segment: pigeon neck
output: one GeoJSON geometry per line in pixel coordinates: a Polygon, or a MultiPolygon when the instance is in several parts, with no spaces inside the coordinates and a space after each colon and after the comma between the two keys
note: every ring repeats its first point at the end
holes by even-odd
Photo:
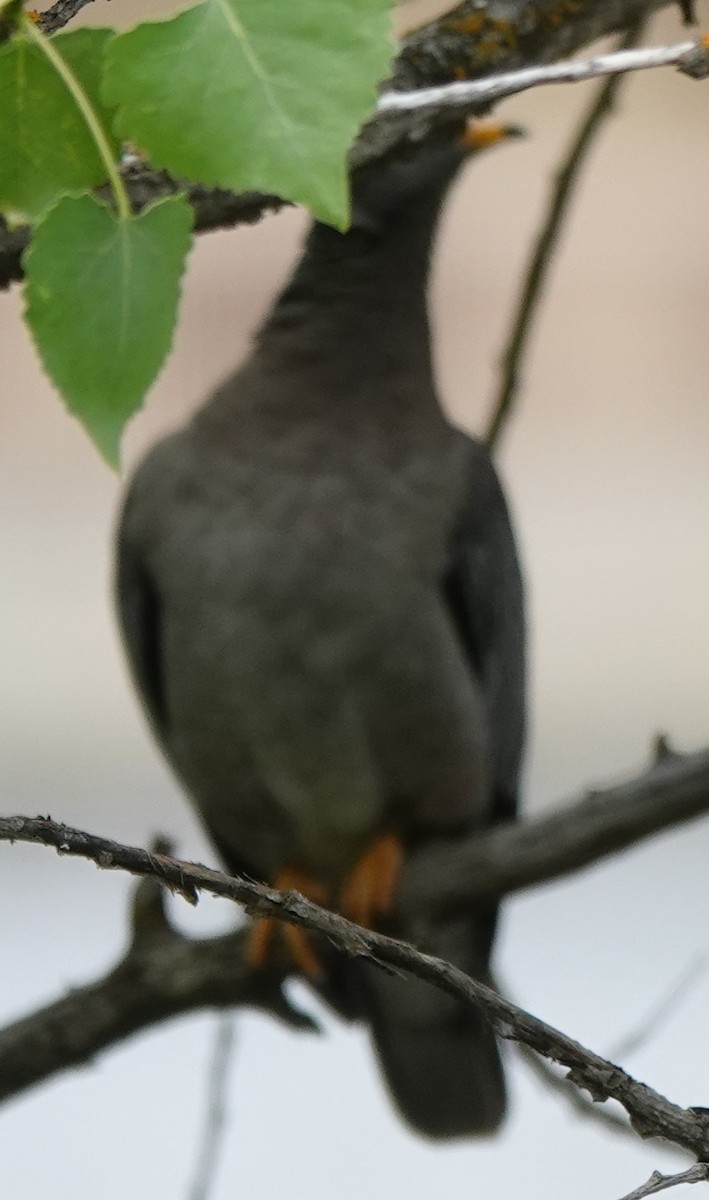
{"type": "Polygon", "coordinates": [[[340,345],[341,354],[347,358],[349,346],[353,358],[382,344],[391,347],[402,341],[407,354],[428,356],[428,321],[426,295],[432,245],[442,196],[405,210],[382,231],[355,227],[344,235],[316,222],[310,231],[302,257],[262,331],[260,341],[268,343],[271,335],[280,336],[289,329],[296,333],[309,325],[340,345]]]}

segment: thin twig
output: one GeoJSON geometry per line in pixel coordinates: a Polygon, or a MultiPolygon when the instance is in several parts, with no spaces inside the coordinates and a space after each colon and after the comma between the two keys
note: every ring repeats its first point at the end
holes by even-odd
{"type": "Polygon", "coordinates": [[[376,113],[479,111],[493,103],[534,88],[563,83],[578,83],[594,78],[670,66],[675,66],[693,78],[702,78],[709,74],[709,38],[701,37],[672,45],[630,50],[621,50],[583,60],[570,60],[546,65],[527,67],[474,80],[455,82],[409,92],[386,92],[378,100],[376,113]]]}
{"type": "Polygon", "coordinates": [[[701,1162],[696,1164],[687,1170],[678,1174],[670,1175],[663,1175],[658,1172],[654,1172],[646,1183],[621,1198],[621,1200],[643,1200],[664,1190],[685,1184],[692,1184],[704,1182],[709,1182],[709,1164],[701,1162]]]}
{"type": "Polygon", "coordinates": [[[657,1033],[658,1029],[665,1018],[676,1011],[679,1002],[707,971],[707,955],[699,955],[688,964],[660,998],[656,1000],[649,1011],[635,1027],[616,1042],[608,1051],[608,1057],[614,1060],[624,1061],[657,1033]]]}
{"type": "MultiPolygon", "coordinates": [[[[521,366],[535,320],[539,315],[541,297],[572,197],[590,150],[605,121],[612,113],[619,89],[625,78],[622,74],[608,77],[598,89],[571,142],[570,147],[556,175],[545,220],[534,244],[532,256],[522,281],[522,286],[506,348],[502,356],[502,379],[489,422],[486,439],[489,446],[495,446],[510,415],[521,379],[521,366]]],[[[637,44],[647,21],[644,17],[637,20],[622,39],[621,48],[625,50],[637,44]]]]}
{"type": "Polygon", "coordinates": [[[189,1200],[207,1200],[214,1185],[223,1138],[226,1127],[227,1109],[226,1099],[229,1081],[234,1058],[236,1023],[232,1014],[224,1013],[218,1020],[211,1063],[208,1078],[208,1099],[206,1117],[192,1185],[189,1192],[189,1200]]]}

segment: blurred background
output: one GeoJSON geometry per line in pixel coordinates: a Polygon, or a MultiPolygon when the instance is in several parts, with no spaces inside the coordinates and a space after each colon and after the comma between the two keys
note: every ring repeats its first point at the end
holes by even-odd
{"type": "MultiPolygon", "coordinates": [[[[523,803],[532,814],[644,768],[654,733],[664,731],[681,751],[706,745],[709,725],[709,253],[709,90],[668,70],[635,77],[592,156],[552,276],[515,413],[498,453],[526,569],[531,647],[531,726],[523,803]]],[[[143,845],[159,830],[176,837],[182,856],[215,862],[182,796],[150,740],[127,679],[115,629],[110,592],[112,530],[123,482],[110,473],[44,378],[19,319],[22,297],[17,289],[0,297],[5,392],[0,459],[0,797],[5,813],[45,814],[104,835],[143,845]]],[[[213,1200],[243,1194],[254,1200],[356,1200],[368,1196],[616,1199],[659,1170],[681,1170],[684,1161],[655,1146],[612,1136],[579,1119],[511,1054],[511,1112],[502,1136],[489,1143],[434,1148],[410,1136],[388,1108],[364,1034],[323,1017],[324,1037],[290,1034],[266,1018],[238,1013],[236,1052],[228,1098],[229,1124],[213,1200]]],[[[683,971],[709,957],[707,926],[709,828],[699,822],[565,881],[522,894],[507,905],[496,959],[501,977],[517,1001],[602,1053],[636,1025],[683,971]]],[[[209,1014],[175,1021],[6,1106],[0,1114],[4,1197],[187,1197],[204,1113],[208,1061],[217,1018],[209,1014]]],[[[454,419],[474,431],[485,428],[522,266],[543,211],[555,164],[590,93],[586,86],[548,89],[509,100],[497,114],[528,126],[530,138],[504,147],[475,164],[453,195],[441,233],[432,296],[440,390],[454,419]]],[[[1,946],[0,1019],[8,1021],[105,972],[125,947],[128,880],[35,847],[0,845],[1,946]]],[[[162,431],[177,426],[248,350],[250,336],[294,260],[305,217],[291,210],[251,228],[201,236],[191,257],[174,352],[124,443],[126,470],[162,431]]],[[[709,1105],[709,973],[704,973],[625,1066],[680,1104],[709,1105]]],[[[226,928],[234,917],[229,905],[203,901],[195,913],[175,904],[174,919],[192,933],[226,928]]],[[[673,9],[655,22],[647,41],[669,44],[686,36],[673,9]]],[[[115,6],[92,20],[118,22],[115,6]]],[[[701,0],[699,17],[709,26],[709,1],[701,0]]]]}

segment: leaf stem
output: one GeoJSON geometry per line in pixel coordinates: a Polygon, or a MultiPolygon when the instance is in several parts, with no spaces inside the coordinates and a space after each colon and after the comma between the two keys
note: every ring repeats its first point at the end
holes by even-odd
{"type": "Polygon", "coordinates": [[[90,100],[79,81],[52,42],[29,17],[25,15],[22,25],[23,32],[33,41],[59,76],[72,97],[84,120],[94,141],[101,159],[105,167],[108,180],[114,199],[119,220],[129,220],[132,215],[128,194],[120,175],[108,138],[90,100]]]}

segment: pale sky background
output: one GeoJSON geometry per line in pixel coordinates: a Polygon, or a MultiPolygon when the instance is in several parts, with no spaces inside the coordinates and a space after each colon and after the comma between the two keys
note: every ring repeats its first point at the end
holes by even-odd
{"type": "MultiPolygon", "coordinates": [[[[653,734],[664,729],[680,750],[706,745],[709,722],[709,219],[709,89],[666,70],[633,79],[615,122],[596,149],[560,253],[525,377],[525,390],[500,456],[526,569],[532,658],[531,733],[524,802],[531,813],[643,768],[653,734]]],[[[110,542],[120,487],[42,376],[18,317],[22,300],[18,289],[0,296],[5,402],[0,457],[0,791],[3,812],[40,813],[141,845],[158,829],[176,836],[183,856],[215,861],[178,789],[153,747],[125,676],[109,598],[110,542]]],[[[321,1039],[286,1033],[267,1019],[244,1013],[238,1016],[238,1044],[229,1099],[230,1127],[213,1200],[361,1200],[496,1197],[500,1200],[615,1200],[658,1170],[681,1169],[684,1161],[656,1147],[612,1138],[577,1119],[515,1062],[511,1070],[511,1112],[503,1134],[490,1143],[434,1148],[412,1137],[390,1112],[363,1034],[328,1021],[321,1039]]],[[[709,828],[696,823],[592,870],[508,902],[497,957],[499,971],[517,1001],[602,1053],[635,1024],[691,961],[708,954],[709,828]]],[[[177,1020],[6,1106],[0,1113],[0,1184],[3,1200],[185,1197],[197,1149],[214,1016],[177,1020]]],[[[564,87],[512,99],[498,113],[529,127],[529,140],[503,148],[472,167],[449,207],[437,257],[433,299],[441,391],[456,418],[474,430],[484,427],[521,263],[542,210],[554,165],[588,90],[564,87]]],[[[124,944],[129,881],[37,848],[1,845],[0,849],[1,945],[0,1017],[9,1020],[96,976],[114,963],[124,944]]],[[[125,442],[128,466],[160,431],[177,424],[246,353],[249,336],[294,258],[303,218],[287,212],[256,227],[201,237],[191,258],[175,351],[125,442]]],[[[709,977],[707,973],[645,1046],[623,1065],[680,1104],[709,1104],[709,977]]],[[[176,904],[176,918],[194,933],[234,919],[226,903],[204,902],[196,913],[176,904]]],[[[685,36],[672,10],[654,25],[649,41],[670,42],[685,36]]],[[[94,17],[117,22],[122,0],[116,2],[94,17]]],[[[703,28],[709,27],[709,2],[702,0],[703,28]]]]}

